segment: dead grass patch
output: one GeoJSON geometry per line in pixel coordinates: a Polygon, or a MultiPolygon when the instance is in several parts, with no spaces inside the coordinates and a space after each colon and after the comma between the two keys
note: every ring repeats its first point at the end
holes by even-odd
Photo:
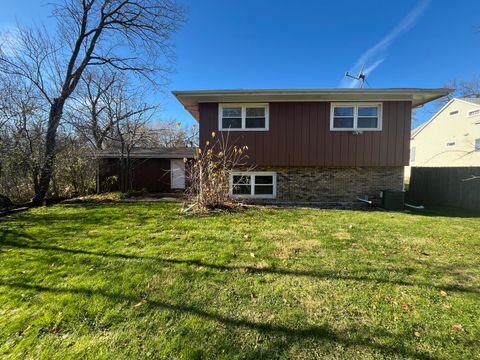
{"type": "Polygon", "coordinates": [[[290,241],[292,240],[287,238],[285,242],[276,242],[275,244],[277,248],[273,255],[281,259],[287,259],[298,254],[302,252],[307,252],[317,250],[320,246],[320,241],[316,239],[298,239],[294,241],[290,241]]]}
{"type": "Polygon", "coordinates": [[[350,240],[352,238],[351,234],[345,231],[338,231],[335,233],[335,237],[340,240],[350,240]]]}

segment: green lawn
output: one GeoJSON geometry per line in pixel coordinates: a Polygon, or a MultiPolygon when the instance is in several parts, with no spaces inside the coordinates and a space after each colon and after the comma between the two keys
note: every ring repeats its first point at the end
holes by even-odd
{"type": "Polygon", "coordinates": [[[70,204],[35,209],[0,220],[0,358],[56,359],[75,358],[89,359],[192,358],[339,358],[384,358],[467,359],[480,358],[480,219],[476,218],[393,213],[307,209],[254,209],[239,213],[227,213],[203,217],[184,217],[176,203],[112,203],[108,204],[70,204]]]}

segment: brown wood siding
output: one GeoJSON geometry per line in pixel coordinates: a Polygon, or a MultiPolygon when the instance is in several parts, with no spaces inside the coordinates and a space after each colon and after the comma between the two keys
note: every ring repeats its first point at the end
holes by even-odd
{"type": "MultiPolygon", "coordinates": [[[[382,131],[366,131],[360,135],[354,135],[349,131],[330,131],[330,102],[275,102],[269,104],[269,131],[231,131],[228,138],[231,145],[248,146],[249,164],[262,166],[406,166],[409,162],[410,134],[412,104],[406,101],[383,102],[383,114],[382,131]]],[[[200,141],[202,148],[206,141],[211,139],[211,131],[218,133],[218,103],[200,103],[200,141]]]]}
{"type": "MultiPolygon", "coordinates": [[[[171,192],[170,177],[170,159],[151,158],[153,159],[132,159],[133,167],[133,190],[141,190],[145,189],[149,192],[155,193],[160,192],[171,192]]],[[[120,160],[117,158],[105,158],[100,160],[99,169],[99,179],[102,192],[103,191],[119,191],[119,183],[117,182],[109,186],[106,186],[106,182],[108,177],[117,176],[119,179],[120,171],[120,160]]]]}

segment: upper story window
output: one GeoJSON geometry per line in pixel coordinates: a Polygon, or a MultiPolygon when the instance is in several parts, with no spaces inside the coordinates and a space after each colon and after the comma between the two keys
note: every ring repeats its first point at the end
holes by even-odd
{"type": "Polygon", "coordinates": [[[454,141],[450,141],[452,142],[447,142],[446,145],[447,148],[455,147],[456,146],[456,142],[454,141]]]}
{"type": "Polygon", "coordinates": [[[219,104],[219,130],[244,131],[264,131],[268,130],[269,121],[268,114],[268,104],[219,104]]]}
{"type": "Polygon", "coordinates": [[[476,139],[475,140],[475,150],[476,152],[480,151],[480,138],[476,139]]]}
{"type": "Polygon", "coordinates": [[[471,117],[480,115],[480,109],[474,109],[476,110],[471,110],[468,112],[468,116],[471,117]]]}
{"type": "Polygon", "coordinates": [[[411,150],[410,154],[410,158],[411,162],[414,162],[416,157],[416,147],[412,147],[411,150]]]}
{"type": "Polygon", "coordinates": [[[379,103],[358,103],[354,104],[346,103],[331,103],[331,113],[330,130],[341,131],[350,131],[354,130],[369,131],[378,131],[382,129],[382,105],[379,103]]]}
{"type": "Polygon", "coordinates": [[[459,110],[453,110],[455,111],[451,111],[449,114],[450,116],[457,115],[459,114],[459,110]]]}

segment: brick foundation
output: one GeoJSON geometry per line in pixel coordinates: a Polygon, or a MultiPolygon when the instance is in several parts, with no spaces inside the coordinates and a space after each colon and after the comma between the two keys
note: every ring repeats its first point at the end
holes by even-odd
{"type": "Polygon", "coordinates": [[[277,173],[277,196],[275,200],[269,200],[269,202],[318,203],[358,203],[357,197],[364,198],[366,194],[370,200],[377,204],[381,201],[380,192],[387,189],[402,190],[403,186],[404,167],[330,167],[326,168],[316,167],[258,167],[254,171],[273,171],[277,173]]]}

